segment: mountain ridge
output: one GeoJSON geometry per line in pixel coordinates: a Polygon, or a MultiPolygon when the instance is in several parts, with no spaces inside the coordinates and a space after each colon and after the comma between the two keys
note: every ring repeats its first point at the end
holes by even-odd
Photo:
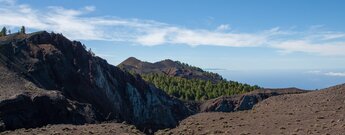
{"type": "Polygon", "coordinates": [[[160,74],[164,74],[173,77],[180,77],[188,79],[199,79],[208,81],[217,82],[223,80],[225,80],[218,74],[214,73],[205,71],[200,68],[183,63],[178,61],[174,61],[170,59],[167,59],[152,63],[148,62],[142,61],[134,57],[130,57],[117,65],[122,69],[139,74],[151,74],[155,73],[160,74]]]}

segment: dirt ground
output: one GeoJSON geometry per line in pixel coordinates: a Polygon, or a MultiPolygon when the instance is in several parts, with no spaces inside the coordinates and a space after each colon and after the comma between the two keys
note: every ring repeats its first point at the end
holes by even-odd
{"type": "Polygon", "coordinates": [[[32,129],[20,129],[13,131],[8,131],[0,133],[0,135],[143,135],[143,133],[136,129],[134,126],[125,124],[117,123],[108,123],[104,124],[97,124],[77,125],[68,125],[64,124],[56,125],[48,125],[44,127],[32,129]]]}
{"type": "Polygon", "coordinates": [[[255,135],[259,134],[268,135],[274,134],[291,135],[320,134],[325,135],[345,135],[345,84],[322,90],[300,94],[283,95],[269,98],[258,104],[252,109],[254,110],[229,113],[200,113],[183,120],[178,127],[170,130],[166,129],[155,133],[157,134],[196,134],[200,135],[205,134],[248,135],[255,135]]]}

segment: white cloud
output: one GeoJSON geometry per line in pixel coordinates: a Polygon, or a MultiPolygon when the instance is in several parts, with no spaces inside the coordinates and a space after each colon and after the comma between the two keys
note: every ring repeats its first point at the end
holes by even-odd
{"type": "Polygon", "coordinates": [[[312,71],[308,71],[305,73],[314,74],[321,74],[323,72],[319,70],[310,70],[312,71]]]}
{"type": "Polygon", "coordinates": [[[176,35],[177,36],[172,39],[172,43],[181,44],[194,45],[192,46],[201,45],[209,45],[224,46],[239,47],[243,47],[256,46],[263,45],[266,41],[266,37],[263,35],[258,34],[258,35],[251,34],[233,33],[228,33],[212,32],[204,30],[180,30],[178,31],[177,31],[176,35]]]}
{"type": "Polygon", "coordinates": [[[93,6],[87,6],[83,8],[85,9],[85,10],[90,12],[95,11],[96,8],[93,6]]]}
{"type": "Polygon", "coordinates": [[[313,70],[305,72],[309,74],[320,75],[330,76],[337,77],[345,77],[345,72],[336,72],[332,71],[328,72],[324,72],[319,70],[313,70]]]}
{"type": "Polygon", "coordinates": [[[345,42],[341,42],[321,43],[311,43],[311,41],[303,40],[288,40],[286,41],[276,42],[275,44],[271,45],[272,47],[280,49],[283,53],[301,52],[318,54],[326,56],[345,56],[345,42]]]}
{"type": "Polygon", "coordinates": [[[88,16],[87,14],[96,10],[95,6],[87,6],[80,9],[68,9],[61,7],[56,7],[52,6],[41,9],[34,9],[29,5],[21,4],[17,4],[15,0],[0,0],[0,15],[1,17],[0,26],[19,27],[23,25],[34,30],[46,30],[61,33],[70,38],[76,40],[98,40],[126,42],[150,46],[169,44],[181,44],[193,46],[206,45],[217,46],[240,47],[264,47],[275,48],[284,53],[300,52],[328,56],[345,56],[345,33],[341,32],[317,31],[322,27],[313,25],[310,31],[303,32],[289,31],[276,27],[266,30],[248,33],[244,33],[232,31],[228,24],[219,25],[215,30],[201,29],[192,29],[150,20],[130,19],[111,17],[104,17],[100,16],[92,17],[88,16]]]}
{"type": "Polygon", "coordinates": [[[345,77],[345,72],[328,72],[326,73],[325,74],[325,75],[330,76],[343,77],[345,77]]]}
{"type": "Polygon", "coordinates": [[[150,46],[162,44],[166,43],[166,38],[167,32],[158,30],[154,30],[152,31],[148,34],[147,35],[139,36],[136,41],[141,44],[150,46]]]}
{"type": "Polygon", "coordinates": [[[279,49],[280,52],[284,54],[296,52],[300,52],[312,54],[316,54],[326,56],[345,56],[345,33],[341,32],[323,31],[317,31],[316,28],[311,28],[313,29],[312,31],[298,32],[286,32],[287,35],[282,37],[274,38],[269,41],[269,46],[273,48],[279,49]]]}
{"type": "Polygon", "coordinates": [[[219,25],[216,30],[218,31],[222,31],[229,30],[230,29],[230,25],[226,24],[221,24],[223,25],[219,25]]]}
{"type": "Polygon", "coordinates": [[[0,0],[0,2],[2,5],[9,6],[14,5],[16,2],[16,0],[0,0]]]}
{"type": "Polygon", "coordinates": [[[151,45],[172,44],[184,44],[193,46],[204,45],[226,46],[237,47],[243,47],[258,46],[263,44],[267,41],[264,35],[258,36],[260,35],[248,34],[242,34],[214,32],[205,30],[193,30],[176,27],[168,26],[167,27],[163,27],[159,29],[154,28],[153,30],[148,30],[144,35],[138,36],[137,42],[144,45],[148,45],[153,46],[151,45]]]}
{"type": "Polygon", "coordinates": [[[70,9],[66,9],[62,7],[57,7],[53,6],[47,7],[46,11],[40,10],[34,10],[27,5],[21,5],[15,5],[10,7],[0,6],[0,10],[8,11],[0,13],[3,21],[0,22],[0,25],[13,26],[17,26],[25,25],[30,28],[41,30],[47,30],[62,33],[71,39],[92,40],[122,41],[135,43],[149,46],[167,44],[184,44],[193,46],[202,45],[228,46],[237,47],[243,47],[263,45],[266,41],[266,35],[262,32],[255,33],[251,34],[247,33],[242,33],[222,32],[230,27],[227,25],[220,25],[217,30],[193,29],[184,28],[159,22],[147,20],[131,19],[126,19],[111,17],[88,17],[84,16],[86,13],[94,11],[96,7],[88,6],[80,10],[70,9]]]}
{"type": "Polygon", "coordinates": [[[329,40],[336,39],[345,38],[345,33],[327,33],[329,34],[324,34],[323,37],[324,40],[329,40]]]}

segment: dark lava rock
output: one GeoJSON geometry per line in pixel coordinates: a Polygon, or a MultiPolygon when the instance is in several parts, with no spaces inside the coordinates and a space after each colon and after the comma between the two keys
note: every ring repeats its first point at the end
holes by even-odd
{"type": "Polygon", "coordinates": [[[8,99],[0,101],[0,116],[1,120],[0,124],[1,130],[11,130],[19,128],[28,128],[39,127],[48,124],[70,123],[74,124],[95,123],[99,119],[93,107],[89,104],[83,104],[66,99],[60,92],[56,91],[48,91],[40,95],[35,94],[27,93],[20,94],[8,99]]]}
{"type": "MultiPolygon", "coordinates": [[[[153,86],[151,86],[142,80],[140,76],[134,76],[114,66],[109,64],[104,60],[96,56],[90,51],[86,51],[86,47],[77,41],[70,41],[61,34],[49,33],[43,31],[25,35],[21,34],[4,38],[0,38],[0,65],[19,75],[24,79],[45,90],[58,90],[67,100],[63,100],[59,98],[52,100],[49,96],[37,97],[33,99],[23,95],[16,98],[2,101],[4,105],[15,104],[20,109],[14,109],[5,105],[1,111],[1,115],[5,112],[12,112],[7,114],[16,114],[10,117],[15,118],[12,123],[22,124],[21,127],[33,127],[50,123],[85,123],[95,122],[82,115],[77,115],[85,118],[80,118],[69,121],[63,119],[55,121],[51,119],[51,115],[40,119],[41,116],[35,114],[46,114],[45,109],[34,106],[50,106],[53,101],[59,101],[56,110],[64,110],[63,105],[69,105],[68,100],[77,102],[80,104],[90,104],[100,118],[95,117],[95,120],[101,121],[105,120],[114,121],[124,121],[142,128],[155,130],[162,128],[175,127],[178,122],[191,114],[189,109],[180,101],[169,96],[165,93],[153,86]],[[27,114],[23,114],[22,110],[30,110],[27,114]],[[29,119],[19,119],[30,117],[33,123],[28,122],[29,119]],[[15,117],[17,115],[21,117],[15,117]]],[[[4,120],[2,116],[1,118],[4,122],[6,127],[11,129],[15,128],[8,119],[4,120]]],[[[68,111],[60,111],[64,114],[51,114],[57,117],[55,118],[64,117],[68,111]]],[[[72,119],[76,116],[68,116],[72,119]]]]}

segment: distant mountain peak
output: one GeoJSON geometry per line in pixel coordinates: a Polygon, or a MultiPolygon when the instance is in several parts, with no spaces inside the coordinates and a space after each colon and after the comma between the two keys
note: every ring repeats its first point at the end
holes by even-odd
{"type": "Polygon", "coordinates": [[[156,63],[163,62],[169,62],[174,63],[178,61],[174,61],[170,59],[166,59],[158,62],[156,63]]]}
{"type": "Polygon", "coordinates": [[[143,62],[138,59],[134,57],[130,57],[128,58],[121,63],[126,64],[136,64],[141,62],[143,62]]]}
{"type": "Polygon", "coordinates": [[[209,80],[214,82],[217,81],[223,80],[221,76],[215,73],[204,71],[200,68],[192,66],[189,65],[178,61],[170,60],[172,59],[167,59],[153,63],[148,62],[144,62],[133,57],[130,57],[124,61],[117,66],[127,71],[132,72],[139,74],[164,74],[170,76],[176,76],[188,79],[194,79],[209,80]]]}
{"type": "Polygon", "coordinates": [[[125,60],[126,61],[140,61],[140,60],[134,57],[130,57],[125,60]]]}

